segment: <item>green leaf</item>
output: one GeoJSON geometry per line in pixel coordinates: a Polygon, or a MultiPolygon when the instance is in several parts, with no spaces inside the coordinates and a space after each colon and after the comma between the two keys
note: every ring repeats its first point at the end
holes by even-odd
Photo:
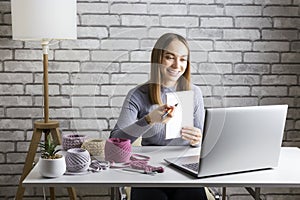
{"type": "Polygon", "coordinates": [[[40,142],[39,145],[39,146],[41,150],[42,158],[55,158],[56,153],[62,150],[60,149],[56,150],[56,147],[59,145],[55,143],[55,142],[51,136],[51,134],[49,134],[46,139],[44,143],[40,142]]]}

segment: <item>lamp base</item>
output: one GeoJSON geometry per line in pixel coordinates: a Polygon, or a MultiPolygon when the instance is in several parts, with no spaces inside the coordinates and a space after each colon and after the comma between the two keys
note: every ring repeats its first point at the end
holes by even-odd
{"type": "MultiPolygon", "coordinates": [[[[26,158],[24,166],[22,175],[20,179],[18,189],[16,195],[16,200],[22,200],[23,198],[24,193],[25,189],[22,185],[23,180],[24,180],[31,170],[33,166],[34,162],[34,160],[42,134],[45,133],[45,139],[49,133],[50,134],[52,135],[53,139],[57,144],[61,144],[61,140],[59,128],[59,122],[57,121],[50,121],[46,122],[42,121],[36,121],[34,124],[34,129],[33,133],[28,152],[26,158]]],[[[75,200],[76,198],[76,193],[74,188],[73,187],[69,187],[67,188],[68,190],[69,196],[71,200],[75,200]]],[[[50,193],[51,199],[55,199],[55,195],[54,188],[50,186],[50,193]]]]}

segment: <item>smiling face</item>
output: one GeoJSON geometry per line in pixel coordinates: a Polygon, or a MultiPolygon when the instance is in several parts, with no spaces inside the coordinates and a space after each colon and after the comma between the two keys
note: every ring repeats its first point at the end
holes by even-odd
{"type": "Polygon", "coordinates": [[[162,57],[162,64],[160,69],[162,78],[162,85],[166,87],[172,87],[176,85],[178,80],[186,70],[188,62],[188,48],[180,41],[176,39],[177,40],[174,40],[164,49],[162,57]]]}

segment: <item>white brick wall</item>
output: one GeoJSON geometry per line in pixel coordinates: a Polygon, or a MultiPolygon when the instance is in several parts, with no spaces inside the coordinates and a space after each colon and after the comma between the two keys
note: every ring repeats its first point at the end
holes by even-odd
{"type": "MultiPolygon", "coordinates": [[[[82,0],[77,3],[78,40],[72,41],[61,41],[50,46],[49,61],[49,82],[50,118],[59,120],[62,133],[77,133],[85,134],[92,138],[99,137],[106,137],[115,124],[120,112],[120,107],[128,91],[136,85],[145,82],[149,77],[150,67],[149,62],[152,48],[157,38],[165,32],[175,32],[187,38],[190,44],[192,64],[192,81],[203,90],[205,107],[241,106],[275,104],[289,104],[289,109],[283,145],[300,147],[300,41],[300,0],[148,0],[112,1],[104,0],[98,1],[82,0]]],[[[42,77],[42,52],[39,42],[12,41],[10,1],[0,0],[0,188],[0,199],[13,199],[32,134],[33,122],[43,118],[42,77]]],[[[262,197],[267,200],[276,199],[280,200],[300,199],[300,189],[274,188],[263,188],[262,197]]],[[[95,190],[78,188],[77,193],[82,200],[91,199],[109,199],[109,190],[105,188],[95,190]]],[[[242,188],[229,188],[227,196],[229,200],[251,199],[242,188]]],[[[42,199],[42,190],[35,188],[26,190],[27,199],[42,199]]],[[[66,191],[58,190],[58,196],[66,195],[66,191]]]]}
{"type": "Polygon", "coordinates": [[[256,40],[260,39],[260,31],[257,29],[223,29],[224,39],[247,40],[256,40]]]}

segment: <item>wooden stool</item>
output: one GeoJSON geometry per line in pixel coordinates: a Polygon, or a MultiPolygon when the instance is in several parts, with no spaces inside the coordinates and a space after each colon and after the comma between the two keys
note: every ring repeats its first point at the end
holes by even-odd
{"type": "MultiPolygon", "coordinates": [[[[34,129],[32,137],[27,155],[24,166],[22,175],[20,179],[18,189],[16,195],[16,200],[22,200],[23,198],[24,193],[25,189],[22,185],[23,180],[24,180],[31,170],[33,166],[34,162],[34,160],[43,131],[45,134],[45,138],[47,138],[47,135],[50,133],[57,144],[61,144],[61,139],[59,129],[59,122],[55,121],[50,121],[46,122],[42,121],[38,121],[34,123],[34,129]]],[[[73,187],[69,187],[67,188],[70,199],[71,200],[76,200],[76,193],[74,188],[73,187]]],[[[55,192],[54,187],[50,187],[50,194],[51,200],[55,200],[55,192]]]]}

